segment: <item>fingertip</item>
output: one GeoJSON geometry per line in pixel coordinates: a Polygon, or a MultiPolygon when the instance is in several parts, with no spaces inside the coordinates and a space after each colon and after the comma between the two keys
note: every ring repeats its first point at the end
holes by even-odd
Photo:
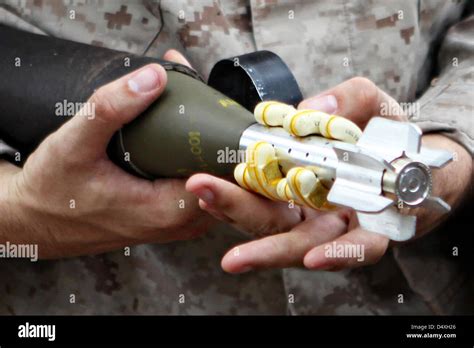
{"type": "Polygon", "coordinates": [[[163,59],[167,60],[172,61],[172,60],[175,56],[180,54],[177,50],[173,49],[168,49],[163,56],[163,59]]]}
{"type": "Polygon", "coordinates": [[[167,52],[163,55],[163,59],[169,61],[187,66],[191,69],[191,65],[189,61],[178,51],[174,49],[170,49],[166,51],[167,52]]]}
{"type": "Polygon", "coordinates": [[[319,269],[321,270],[326,269],[331,267],[331,266],[324,254],[324,245],[322,245],[312,249],[304,255],[303,263],[305,267],[311,270],[315,270],[319,269]]]}
{"type": "Polygon", "coordinates": [[[206,174],[198,173],[200,174],[195,174],[192,176],[186,181],[185,188],[188,192],[194,193],[200,189],[201,189],[210,185],[212,181],[212,177],[210,175],[206,174]]]}
{"type": "Polygon", "coordinates": [[[155,63],[150,66],[157,72],[160,83],[160,85],[158,89],[160,92],[161,93],[166,87],[168,81],[167,80],[167,74],[166,69],[162,66],[158,64],[155,63]]]}
{"type": "Polygon", "coordinates": [[[228,256],[231,251],[228,251],[223,257],[221,261],[221,267],[225,272],[229,273],[233,273],[234,269],[232,261],[229,260],[230,257],[228,256]]]}
{"type": "Polygon", "coordinates": [[[204,201],[202,199],[198,199],[198,204],[200,208],[201,209],[205,211],[208,211],[210,208],[208,204],[204,201]]]}
{"type": "Polygon", "coordinates": [[[211,183],[213,179],[212,176],[205,174],[196,174],[188,179],[185,185],[185,189],[199,198],[199,204],[201,209],[208,211],[210,207],[214,205],[216,196],[214,187],[211,183]]]}
{"type": "Polygon", "coordinates": [[[209,214],[216,219],[226,223],[234,223],[234,221],[232,220],[223,213],[201,199],[199,199],[198,204],[201,210],[202,210],[209,214]]]}
{"type": "Polygon", "coordinates": [[[185,185],[185,190],[188,192],[193,193],[194,188],[196,184],[196,180],[194,179],[195,175],[193,175],[186,180],[185,185]]]}
{"type": "Polygon", "coordinates": [[[322,94],[315,96],[302,101],[298,107],[300,109],[304,109],[302,108],[308,109],[315,110],[331,114],[335,113],[338,109],[338,101],[335,95],[331,94],[322,94]]]}
{"type": "Polygon", "coordinates": [[[303,109],[308,109],[309,107],[308,108],[308,104],[307,100],[309,99],[305,99],[301,101],[297,106],[297,108],[298,110],[303,109]]]}
{"type": "MultiPolygon", "coordinates": [[[[194,194],[199,196],[201,199],[201,191],[208,191],[212,193],[213,197],[212,196],[213,202],[211,203],[222,203],[227,200],[223,198],[231,196],[233,199],[233,194],[235,194],[234,188],[240,189],[239,187],[221,178],[215,177],[211,175],[207,174],[196,174],[190,177],[186,183],[186,190],[194,194]]],[[[208,203],[210,203],[208,199],[203,199],[208,203]]]]}
{"type": "Polygon", "coordinates": [[[135,71],[129,75],[125,77],[129,91],[131,91],[134,95],[153,96],[159,95],[163,91],[166,86],[167,82],[167,74],[165,70],[161,65],[155,63],[153,64],[149,64],[135,71]]]}
{"type": "Polygon", "coordinates": [[[228,251],[221,261],[221,266],[224,271],[231,274],[235,274],[246,273],[254,269],[251,265],[246,265],[238,261],[238,257],[240,256],[240,250],[239,246],[238,246],[228,251]]]}

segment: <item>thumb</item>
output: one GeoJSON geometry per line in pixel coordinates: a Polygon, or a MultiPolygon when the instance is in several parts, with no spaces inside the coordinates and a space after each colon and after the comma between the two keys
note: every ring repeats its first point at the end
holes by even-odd
{"type": "Polygon", "coordinates": [[[106,155],[106,148],[113,134],[125,124],[131,121],[148,107],[165,89],[167,81],[166,71],[159,64],[150,64],[139,69],[97,89],[87,102],[87,114],[82,112],[74,117],[56,132],[55,138],[70,150],[78,160],[99,158],[106,155]]]}
{"type": "Polygon", "coordinates": [[[380,89],[371,81],[365,78],[357,77],[346,81],[316,96],[306,99],[299,104],[298,109],[313,109],[346,117],[354,122],[363,129],[371,117],[380,115],[383,116],[388,116],[396,120],[406,120],[403,110],[396,101],[380,89]]]}

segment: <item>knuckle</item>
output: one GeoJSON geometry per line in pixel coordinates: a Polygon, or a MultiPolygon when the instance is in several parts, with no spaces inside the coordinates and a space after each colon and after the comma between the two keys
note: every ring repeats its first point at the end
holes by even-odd
{"type": "Polygon", "coordinates": [[[266,218],[263,220],[258,219],[256,225],[254,229],[254,234],[260,237],[273,235],[281,232],[285,230],[285,226],[280,224],[277,220],[277,219],[270,218],[266,218]]]}
{"type": "Polygon", "coordinates": [[[168,182],[166,188],[162,183],[154,182],[153,185],[153,195],[149,199],[149,204],[154,207],[151,211],[151,217],[160,228],[178,229],[193,224],[199,216],[199,214],[205,214],[199,208],[196,202],[189,202],[185,195],[183,184],[180,180],[173,181],[175,180],[168,182]],[[163,197],[163,190],[175,193],[170,197],[163,197]],[[180,208],[179,204],[182,198],[185,202],[184,208],[180,208]],[[164,200],[168,201],[172,200],[174,202],[165,203],[164,200]]]}
{"type": "Polygon", "coordinates": [[[353,86],[361,89],[372,89],[376,88],[376,85],[369,79],[365,77],[357,76],[358,77],[351,78],[349,81],[353,86]]]}
{"type": "MultiPolygon", "coordinates": [[[[64,141],[63,137],[59,136],[57,133],[53,133],[44,140],[42,144],[43,155],[47,158],[56,163],[61,163],[62,166],[72,165],[74,163],[73,159],[75,157],[70,154],[74,152],[72,152],[70,148],[70,144],[64,141]]],[[[51,164],[46,164],[47,166],[51,164]]]]}
{"type": "Polygon", "coordinates": [[[280,241],[275,239],[276,238],[268,237],[267,239],[268,247],[271,253],[272,254],[276,255],[280,255],[283,257],[288,256],[286,255],[291,255],[290,250],[291,252],[291,245],[286,244],[282,244],[280,241]]]}
{"type": "Polygon", "coordinates": [[[101,87],[96,90],[89,100],[90,103],[94,106],[97,118],[98,118],[104,121],[109,121],[115,117],[120,114],[110,97],[110,94],[105,87],[101,87]]]}
{"type": "MultiPolygon", "coordinates": [[[[237,186],[230,189],[223,187],[216,182],[212,183],[214,184],[208,185],[215,194],[215,201],[213,205],[217,210],[229,216],[241,215],[245,212],[251,214],[254,207],[252,205],[248,205],[242,204],[243,195],[241,194],[243,189],[237,186]]],[[[227,182],[225,185],[229,185],[227,182]]]]}
{"type": "Polygon", "coordinates": [[[374,104],[378,99],[378,87],[370,79],[363,77],[355,77],[350,80],[351,87],[358,91],[359,95],[359,100],[361,104],[361,107],[368,108],[372,108],[374,104]]]}
{"type": "Polygon", "coordinates": [[[55,157],[61,153],[60,148],[58,145],[61,143],[61,139],[58,139],[58,136],[54,133],[53,133],[43,140],[41,147],[51,157],[55,157]]]}
{"type": "Polygon", "coordinates": [[[164,216],[160,220],[161,228],[178,229],[191,225],[195,218],[194,214],[190,214],[189,212],[184,209],[179,209],[175,210],[171,210],[164,216]]]}
{"type": "Polygon", "coordinates": [[[335,231],[337,235],[341,234],[346,231],[347,231],[347,222],[342,219],[341,219],[339,214],[328,214],[318,217],[318,218],[322,225],[330,227],[331,230],[335,231]]]}

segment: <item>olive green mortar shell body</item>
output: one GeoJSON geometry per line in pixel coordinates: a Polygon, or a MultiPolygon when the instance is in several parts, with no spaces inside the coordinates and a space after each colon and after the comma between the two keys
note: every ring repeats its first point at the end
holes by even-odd
{"type": "Polygon", "coordinates": [[[130,169],[145,177],[151,178],[160,177],[186,177],[196,172],[204,172],[223,176],[231,174],[236,163],[230,163],[224,158],[218,156],[220,152],[238,153],[239,141],[244,130],[255,122],[252,114],[233,100],[189,75],[174,71],[168,71],[168,83],[165,91],[156,102],[149,107],[144,113],[122,129],[115,140],[113,149],[115,158],[128,163],[130,169]]]}
{"type": "Polygon", "coordinates": [[[0,138],[20,153],[22,160],[26,159],[46,137],[72,118],[75,114],[57,115],[56,104],[66,102],[83,104],[96,89],[147,64],[159,63],[167,70],[168,82],[165,92],[142,114],[116,134],[109,145],[107,152],[113,161],[131,173],[149,178],[162,177],[184,177],[200,170],[223,175],[232,173],[234,163],[218,163],[216,151],[227,148],[237,150],[240,136],[245,128],[254,122],[251,113],[228,98],[202,82],[196,72],[185,66],[151,57],[140,56],[42,35],[33,34],[0,25],[0,138]],[[17,67],[14,62],[22,62],[17,67]]]}

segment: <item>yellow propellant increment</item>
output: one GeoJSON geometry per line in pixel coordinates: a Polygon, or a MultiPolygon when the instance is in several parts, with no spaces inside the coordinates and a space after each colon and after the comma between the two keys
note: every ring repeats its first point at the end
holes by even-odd
{"type": "MultiPolygon", "coordinates": [[[[317,209],[330,209],[331,205],[326,201],[329,190],[318,177],[316,168],[293,167],[286,173],[282,173],[276,149],[270,144],[262,141],[250,145],[247,149],[246,162],[238,165],[234,171],[234,176],[239,185],[248,190],[254,191],[274,200],[293,201],[297,204],[317,209]]],[[[363,131],[355,124],[347,119],[336,115],[332,115],[316,110],[297,110],[293,106],[275,101],[266,101],[258,104],[254,111],[254,116],[257,122],[268,127],[282,127],[294,136],[301,137],[312,135],[320,135],[329,139],[334,139],[353,144],[357,142],[363,131]]]]}

